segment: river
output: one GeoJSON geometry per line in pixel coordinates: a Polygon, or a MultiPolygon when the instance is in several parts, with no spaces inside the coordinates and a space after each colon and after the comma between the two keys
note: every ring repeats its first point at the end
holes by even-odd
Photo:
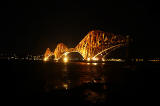
{"type": "Polygon", "coordinates": [[[118,104],[127,104],[125,105],[135,104],[135,105],[140,103],[143,104],[148,100],[154,97],[158,90],[157,86],[159,75],[159,64],[143,63],[130,64],[122,63],[92,63],[76,62],[64,63],[52,62],[48,62],[38,61],[40,62],[32,61],[11,61],[9,62],[3,62],[2,65],[8,67],[9,71],[6,71],[11,73],[12,78],[8,79],[10,83],[9,84],[12,90],[13,95],[9,95],[14,99],[14,103],[18,104],[23,101],[23,103],[49,104],[67,104],[65,105],[71,104],[78,105],[76,104],[85,105],[95,105],[99,104],[103,105],[118,104]]]}

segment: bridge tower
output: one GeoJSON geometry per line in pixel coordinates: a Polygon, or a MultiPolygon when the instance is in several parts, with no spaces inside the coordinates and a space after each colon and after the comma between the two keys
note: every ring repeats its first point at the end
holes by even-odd
{"type": "Polygon", "coordinates": [[[44,59],[45,61],[49,59],[50,56],[52,56],[52,53],[50,49],[48,48],[47,48],[44,55],[44,59]]]}

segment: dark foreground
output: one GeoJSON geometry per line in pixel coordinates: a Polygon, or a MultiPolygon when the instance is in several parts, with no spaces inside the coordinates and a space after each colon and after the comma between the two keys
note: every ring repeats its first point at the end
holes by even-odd
{"type": "Polygon", "coordinates": [[[159,82],[160,68],[159,63],[138,63],[130,65],[123,63],[90,64],[77,62],[75,63],[66,63],[68,64],[60,63],[42,62],[24,61],[0,61],[3,68],[1,71],[5,90],[4,92],[5,96],[6,103],[19,104],[49,104],[80,105],[134,105],[155,104],[159,103],[159,86],[158,88],[159,82]]]}

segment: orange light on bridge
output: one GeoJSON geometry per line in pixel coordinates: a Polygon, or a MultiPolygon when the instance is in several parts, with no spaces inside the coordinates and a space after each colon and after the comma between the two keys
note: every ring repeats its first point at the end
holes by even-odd
{"type": "Polygon", "coordinates": [[[48,58],[46,57],[42,60],[44,61],[48,61],[48,58]]]}
{"type": "Polygon", "coordinates": [[[98,64],[96,63],[91,63],[96,66],[98,64]]]}
{"type": "Polygon", "coordinates": [[[102,61],[105,61],[104,57],[103,59],[102,57],[102,61]]]}
{"type": "Polygon", "coordinates": [[[63,60],[65,63],[68,62],[68,58],[66,57],[65,56],[63,60]]]}
{"type": "Polygon", "coordinates": [[[67,56],[68,53],[67,52],[63,55],[67,56]]]}
{"type": "Polygon", "coordinates": [[[63,86],[67,91],[68,87],[68,84],[64,83],[66,84],[63,84],[63,86]]]}
{"type": "Polygon", "coordinates": [[[87,57],[87,61],[90,61],[92,59],[88,58],[87,57]]]}
{"type": "Polygon", "coordinates": [[[100,60],[97,58],[92,58],[92,60],[96,61],[100,60]]]}
{"type": "MultiPolygon", "coordinates": [[[[120,47],[128,45],[126,37],[120,35],[116,35],[112,33],[105,32],[98,30],[93,30],[89,32],[74,48],[69,48],[64,44],[59,42],[54,52],[50,52],[52,51],[48,48],[47,49],[44,55],[44,56],[49,58],[50,56],[54,55],[54,58],[58,60],[59,59],[63,56],[65,56],[66,57],[68,53],[73,52],[79,52],[85,60],[89,61],[88,62],[93,60],[94,61],[99,61],[100,59],[93,58],[93,56],[95,57],[100,56],[102,57],[104,52],[105,53],[109,54],[108,53],[111,51],[116,49],[120,47]]],[[[103,61],[102,59],[100,60],[103,61]]]]}

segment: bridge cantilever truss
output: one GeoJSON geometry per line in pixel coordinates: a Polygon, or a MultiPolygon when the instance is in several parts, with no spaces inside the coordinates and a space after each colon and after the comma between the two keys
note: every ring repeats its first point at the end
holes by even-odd
{"type": "Polygon", "coordinates": [[[90,31],[79,43],[75,48],[69,48],[65,45],[63,43],[59,43],[54,51],[55,52],[47,52],[46,50],[45,56],[49,56],[54,55],[57,60],[61,58],[65,53],[74,52],[79,52],[83,57],[85,59],[97,57],[99,55],[103,55],[103,53],[108,51],[109,50],[117,48],[123,46],[127,45],[127,41],[128,41],[126,37],[120,35],[116,35],[112,33],[108,33],[98,30],[92,30],[94,31],[90,31]]]}

